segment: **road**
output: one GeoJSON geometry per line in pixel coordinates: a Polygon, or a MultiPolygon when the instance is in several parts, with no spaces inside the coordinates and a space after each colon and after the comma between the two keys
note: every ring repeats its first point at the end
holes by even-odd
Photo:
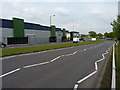
{"type": "Polygon", "coordinates": [[[100,84],[100,81],[101,75],[104,70],[103,71],[106,62],[109,55],[109,51],[112,46],[114,42],[112,41],[108,41],[101,43],[97,44],[93,44],[80,46],[71,47],[59,49],[50,50],[46,51],[42,51],[34,53],[24,54],[13,56],[5,57],[1,60],[0,60],[2,63],[2,74],[0,77],[1,79],[2,77],[2,87],[5,88],[69,88],[72,90],[76,90],[79,88],[98,88],[100,84]]]}

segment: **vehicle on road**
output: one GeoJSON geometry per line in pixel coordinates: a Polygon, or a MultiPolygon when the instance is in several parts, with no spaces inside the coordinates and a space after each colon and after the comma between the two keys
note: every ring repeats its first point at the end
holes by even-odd
{"type": "Polygon", "coordinates": [[[0,47],[2,48],[6,47],[6,44],[2,42],[0,42],[0,47]]]}
{"type": "Polygon", "coordinates": [[[79,42],[79,38],[73,38],[73,43],[78,43],[79,42]]]}
{"type": "Polygon", "coordinates": [[[78,39],[81,41],[85,41],[85,39],[83,38],[78,39]]]}

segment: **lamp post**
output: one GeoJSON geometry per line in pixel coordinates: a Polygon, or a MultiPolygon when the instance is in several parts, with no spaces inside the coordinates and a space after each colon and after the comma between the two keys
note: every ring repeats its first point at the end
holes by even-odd
{"type": "Polygon", "coordinates": [[[50,18],[50,27],[51,25],[51,17],[56,15],[51,15],[50,18]]]}

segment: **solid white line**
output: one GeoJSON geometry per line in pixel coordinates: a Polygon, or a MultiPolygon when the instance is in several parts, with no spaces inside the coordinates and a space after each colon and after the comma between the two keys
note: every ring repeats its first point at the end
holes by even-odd
{"type": "Polygon", "coordinates": [[[40,53],[44,53],[48,51],[43,51],[40,53]]]}
{"type": "Polygon", "coordinates": [[[72,54],[76,54],[78,52],[76,51],[72,54]]]}
{"type": "Polygon", "coordinates": [[[1,61],[3,58],[0,58],[1,61]]]}
{"type": "MultiPolygon", "coordinates": [[[[58,51],[58,50],[64,50],[64,49],[68,49],[72,47],[67,47],[67,48],[54,49],[54,50],[46,50],[46,51],[35,52],[33,53],[33,52],[27,54],[20,54],[20,55],[7,56],[7,57],[5,57],[3,59],[1,59],[2,61],[3,59],[9,59],[9,58],[17,57],[18,56],[34,55],[34,54],[45,53],[50,51],[58,51]]],[[[73,48],[73,47],[72,48],[73,48]]]]}
{"type": "Polygon", "coordinates": [[[80,83],[87,79],[96,73],[98,71],[95,71],[93,72],[87,76],[77,82],[78,83],[80,83]]]}
{"type": "Polygon", "coordinates": [[[20,70],[20,68],[16,69],[7,73],[4,74],[0,76],[0,78],[1,78],[8,75],[20,70]]]}
{"type": "Polygon", "coordinates": [[[107,51],[110,50],[110,48],[107,49],[109,50],[106,50],[106,53],[103,53],[102,56],[103,58],[96,61],[95,64],[95,71],[90,74],[87,76],[76,82],[79,83],[77,84],[75,84],[74,89],[75,90],[77,90],[78,86],[77,85],[81,83],[82,82],[90,77],[96,73],[97,73],[98,69],[98,67],[97,63],[105,59],[105,56],[103,56],[109,52],[107,51]]]}
{"type": "Polygon", "coordinates": [[[95,62],[95,69],[97,72],[98,69],[97,62],[95,62]]]}
{"type": "Polygon", "coordinates": [[[16,56],[10,56],[6,57],[3,57],[3,59],[7,59],[15,57],[16,56]]]}
{"type": "Polygon", "coordinates": [[[24,68],[28,68],[37,66],[47,64],[51,62],[44,62],[42,63],[35,64],[26,66],[22,67],[24,68]]]}
{"type": "Polygon", "coordinates": [[[55,58],[50,61],[51,62],[53,62],[61,57],[62,56],[59,56],[55,58]]]}
{"type": "Polygon", "coordinates": [[[75,90],[77,90],[78,86],[78,84],[75,84],[74,89],[75,90]]]}

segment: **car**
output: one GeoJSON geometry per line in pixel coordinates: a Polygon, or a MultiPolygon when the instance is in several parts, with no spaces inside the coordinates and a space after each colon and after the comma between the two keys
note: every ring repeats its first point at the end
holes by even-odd
{"type": "Polygon", "coordinates": [[[2,48],[6,47],[6,44],[2,42],[0,42],[0,47],[2,48]]]}

